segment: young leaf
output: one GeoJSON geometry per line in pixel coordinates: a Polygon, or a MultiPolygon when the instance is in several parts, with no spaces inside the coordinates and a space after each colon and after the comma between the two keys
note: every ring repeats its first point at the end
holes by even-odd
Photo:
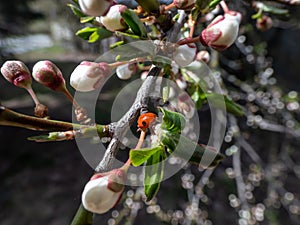
{"type": "Polygon", "coordinates": [[[148,202],[149,201],[155,196],[158,191],[160,187],[160,182],[162,181],[163,177],[163,173],[164,165],[163,161],[165,158],[165,153],[162,151],[158,151],[150,157],[147,161],[144,173],[145,173],[144,182],[144,191],[148,202]]]}
{"type": "Polygon", "coordinates": [[[205,168],[208,167],[215,167],[221,160],[225,158],[224,154],[219,153],[212,147],[199,144],[191,140],[186,137],[181,135],[175,150],[175,149],[170,153],[174,153],[174,155],[184,159],[191,163],[196,164],[205,168]],[[192,153],[190,152],[193,151],[192,153]]]}
{"type": "Polygon", "coordinates": [[[278,8],[274,6],[272,6],[268,4],[260,2],[258,2],[257,4],[256,2],[256,7],[264,11],[265,12],[266,12],[278,15],[288,16],[289,12],[287,9],[284,9],[278,8]]]}
{"type": "Polygon", "coordinates": [[[129,155],[131,162],[133,166],[139,166],[143,164],[145,162],[153,155],[157,152],[160,152],[164,150],[163,146],[159,146],[152,148],[134,149],[130,151],[130,155],[129,155]]]}
{"type": "Polygon", "coordinates": [[[144,25],[139,18],[132,10],[128,9],[126,10],[121,12],[121,15],[125,22],[131,29],[134,34],[142,38],[146,38],[147,37],[147,33],[144,25]]]}
{"type": "Polygon", "coordinates": [[[99,27],[86,27],[82,29],[77,31],[76,34],[78,36],[84,39],[84,40],[88,40],[89,42],[93,42],[97,40],[101,40],[109,37],[112,36],[112,32],[109,31],[103,28],[99,27]]]}
{"type": "Polygon", "coordinates": [[[161,128],[175,134],[176,133],[180,133],[183,128],[184,128],[185,124],[185,119],[183,115],[179,113],[171,111],[161,108],[159,108],[163,114],[161,128]]]}
{"type": "Polygon", "coordinates": [[[158,14],[159,12],[159,2],[156,0],[136,0],[136,1],[147,13],[154,14],[158,14]]]}
{"type": "Polygon", "coordinates": [[[79,17],[83,17],[86,16],[80,9],[80,8],[72,4],[67,4],[67,6],[69,6],[73,13],[75,15],[79,17]]]}
{"type": "Polygon", "coordinates": [[[244,114],[244,112],[242,110],[241,106],[240,106],[232,100],[223,95],[214,93],[210,93],[212,94],[206,94],[206,98],[207,98],[209,103],[213,106],[217,108],[222,108],[224,105],[225,103],[226,110],[230,113],[237,116],[243,116],[244,114]]]}
{"type": "Polygon", "coordinates": [[[80,23],[85,23],[92,22],[93,21],[95,17],[91,16],[84,16],[80,18],[80,23]]]}

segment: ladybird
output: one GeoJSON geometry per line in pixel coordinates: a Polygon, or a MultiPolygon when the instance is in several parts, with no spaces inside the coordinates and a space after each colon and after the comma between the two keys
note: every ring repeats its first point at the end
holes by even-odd
{"type": "Polygon", "coordinates": [[[145,113],[140,115],[138,119],[138,128],[143,130],[147,129],[156,118],[157,117],[156,114],[152,113],[148,112],[150,113],[145,113]]]}

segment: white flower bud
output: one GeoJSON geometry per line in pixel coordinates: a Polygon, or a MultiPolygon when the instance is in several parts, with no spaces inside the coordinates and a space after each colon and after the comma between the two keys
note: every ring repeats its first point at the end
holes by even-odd
{"type": "Polygon", "coordinates": [[[193,43],[190,44],[180,45],[176,50],[174,54],[174,61],[181,67],[183,67],[189,65],[194,60],[196,53],[196,45],[193,43]]]}
{"type": "Polygon", "coordinates": [[[125,64],[117,67],[116,72],[117,75],[120,79],[125,80],[130,79],[132,76],[137,70],[137,65],[134,63],[127,63],[129,64],[125,64]]]}
{"type": "Polygon", "coordinates": [[[185,80],[181,79],[176,79],[176,82],[178,86],[181,90],[183,90],[187,88],[187,84],[185,80]]]}
{"type": "Polygon", "coordinates": [[[200,51],[199,51],[196,56],[196,60],[198,61],[202,61],[206,63],[208,63],[210,59],[210,55],[208,51],[204,50],[200,51]]]}
{"type": "Polygon", "coordinates": [[[85,209],[91,212],[101,214],[106,212],[112,208],[117,204],[120,199],[124,189],[124,185],[123,184],[126,178],[126,172],[121,169],[116,169],[106,173],[94,175],[91,179],[86,185],[82,194],[82,203],[85,209]]]}
{"type": "Polygon", "coordinates": [[[223,16],[221,15],[216,17],[208,26],[208,27],[201,32],[200,39],[201,43],[206,46],[209,46],[219,51],[221,51],[227,48],[233,44],[236,39],[238,35],[239,28],[239,24],[241,20],[241,15],[239,12],[233,11],[229,11],[223,16]]]}
{"type": "Polygon", "coordinates": [[[193,101],[189,95],[185,92],[183,92],[178,95],[178,103],[179,111],[185,115],[188,119],[192,118],[195,112],[195,105],[193,101]]]}
{"type": "Polygon", "coordinates": [[[75,68],[70,77],[70,85],[75,89],[78,91],[85,92],[91,91],[101,87],[106,79],[108,78],[111,73],[111,70],[108,64],[103,62],[101,63],[83,61],[75,68]]]}
{"type": "Polygon", "coordinates": [[[106,28],[107,29],[113,32],[113,31],[117,31],[126,29],[127,27],[127,26],[123,19],[120,13],[128,8],[124,5],[122,5],[118,4],[111,7],[106,15],[100,17],[100,21],[106,28]]]}
{"type": "Polygon", "coordinates": [[[109,8],[113,3],[113,0],[79,0],[78,2],[81,9],[84,13],[90,16],[101,16],[105,14],[109,8]]]}

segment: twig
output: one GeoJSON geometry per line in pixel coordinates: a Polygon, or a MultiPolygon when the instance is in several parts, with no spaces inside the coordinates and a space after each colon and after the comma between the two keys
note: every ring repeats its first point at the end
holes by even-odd
{"type": "Polygon", "coordinates": [[[169,32],[167,39],[168,42],[172,42],[172,43],[177,41],[178,35],[183,25],[186,14],[185,14],[184,10],[178,10],[179,14],[179,17],[177,21],[173,26],[169,32]]]}
{"type": "Polygon", "coordinates": [[[244,181],[242,175],[241,163],[240,154],[240,146],[238,146],[238,149],[236,153],[234,153],[233,158],[233,166],[237,188],[238,196],[240,200],[242,205],[242,209],[247,210],[249,210],[249,206],[247,200],[245,196],[245,192],[246,190],[244,181]]]}

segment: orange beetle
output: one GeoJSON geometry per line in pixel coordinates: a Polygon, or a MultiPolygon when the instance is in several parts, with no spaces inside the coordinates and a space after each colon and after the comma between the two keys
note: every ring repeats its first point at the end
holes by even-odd
{"type": "Polygon", "coordinates": [[[156,114],[149,112],[147,113],[141,114],[138,119],[138,128],[142,130],[143,130],[147,129],[156,118],[157,117],[156,114]]]}

